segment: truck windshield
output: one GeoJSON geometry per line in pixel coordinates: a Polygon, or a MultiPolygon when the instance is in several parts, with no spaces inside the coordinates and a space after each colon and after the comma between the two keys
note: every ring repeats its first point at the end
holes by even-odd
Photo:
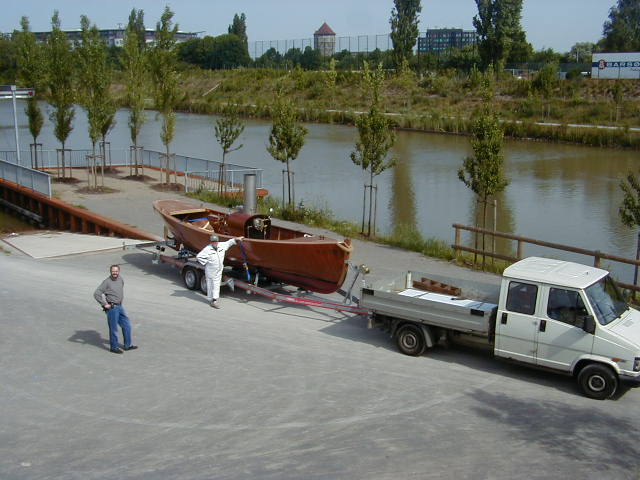
{"type": "Polygon", "coordinates": [[[595,314],[600,324],[605,325],[620,317],[629,307],[624,300],[618,288],[610,277],[608,275],[586,289],[587,296],[593,308],[595,314]]]}

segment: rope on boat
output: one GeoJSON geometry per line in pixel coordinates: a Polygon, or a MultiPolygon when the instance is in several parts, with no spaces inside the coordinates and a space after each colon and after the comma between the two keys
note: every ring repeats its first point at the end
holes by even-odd
{"type": "Polygon", "coordinates": [[[247,281],[250,281],[250,273],[248,267],[248,261],[247,257],[246,252],[243,245],[243,241],[240,241],[239,244],[243,259],[243,266],[245,270],[247,279],[247,281]]]}

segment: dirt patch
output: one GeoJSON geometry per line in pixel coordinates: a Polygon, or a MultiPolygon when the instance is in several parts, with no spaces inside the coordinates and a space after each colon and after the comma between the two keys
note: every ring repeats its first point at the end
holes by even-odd
{"type": "Polygon", "coordinates": [[[82,180],[78,179],[74,177],[56,177],[51,180],[53,183],[72,184],[76,184],[81,182],[82,180]]]}
{"type": "Polygon", "coordinates": [[[144,182],[155,181],[156,179],[147,175],[130,175],[128,176],[122,177],[123,180],[128,180],[133,181],[144,182]]]}
{"type": "Polygon", "coordinates": [[[162,192],[182,192],[185,190],[184,185],[179,184],[175,183],[159,183],[150,186],[154,190],[162,192]]]}
{"type": "Polygon", "coordinates": [[[104,194],[117,193],[121,191],[119,190],[108,187],[83,187],[76,190],[77,193],[90,194],[104,194]]]}

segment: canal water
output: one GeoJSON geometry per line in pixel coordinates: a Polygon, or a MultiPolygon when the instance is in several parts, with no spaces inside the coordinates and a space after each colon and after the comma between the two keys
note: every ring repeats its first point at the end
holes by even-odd
{"type": "MultiPolygon", "coordinates": [[[[510,183],[498,199],[497,229],[501,231],[633,258],[636,248],[636,232],[623,226],[618,217],[618,209],[622,198],[619,181],[629,170],[638,171],[638,152],[523,141],[504,141],[505,171],[510,183]]],[[[456,176],[466,156],[471,153],[469,137],[398,131],[396,144],[391,154],[397,158],[397,165],[374,179],[378,189],[378,233],[390,233],[400,224],[414,225],[425,237],[434,237],[452,244],[454,237],[453,223],[473,225],[477,209],[473,195],[456,176]]],[[[365,175],[349,158],[357,137],[356,128],[338,125],[308,124],[309,132],[298,159],[294,160],[296,202],[331,209],[338,218],[360,222],[365,175]]],[[[281,197],[283,164],[272,159],[266,152],[270,122],[247,119],[245,129],[238,142],[244,146],[227,157],[229,162],[264,169],[263,184],[274,196],[281,197]]],[[[171,147],[174,153],[216,160],[221,160],[221,152],[213,133],[213,117],[204,115],[178,114],[175,139],[171,147]]],[[[0,107],[0,150],[14,149],[11,102],[1,102],[0,107]]],[[[163,149],[159,136],[160,120],[150,111],[139,142],[147,149],[163,149]]],[[[117,123],[109,137],[112,149],[127,149],[130,143],[127,125],[127,112],[123,110],[117,113],[117,123]]],[[[87,148],[89,144],[85,117],[81,109],[77,109],[73,132],[67,144],[68,148],[87,148]]],[[[592,259],[527,245],[524,254],[555,256],[588,263],[592,259]]],[[[45,149],[54,149],[59,146],[54,136],[51,123],[47,119],[39,140],[45,149]]],[[[25,146],[31,141],[22,104],[19,108],[20,139],[25,146]]],[[[623,281],[631,281],[629,268],[612,267],[624,274],[623,281]]],[[[513,253],[515,245],[502,243],[499,250],[513,253]]]]}

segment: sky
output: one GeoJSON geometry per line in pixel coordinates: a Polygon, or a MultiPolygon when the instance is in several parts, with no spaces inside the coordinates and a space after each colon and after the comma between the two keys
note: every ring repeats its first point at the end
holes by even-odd
{"type": "MultiPolygon", "coordinates": [[[[389,19],[393,4],[393,0],[179,0],[168,1],[156,0],[46,0],[4,0],[0,20],[0,32],[9,32],[20,28],[20,17],[29,17],[32,31],[48,31],[53,10],[58,9],[63,29],[79,29],[80,17],[83,13],[101,29],[117,28],[119,24],[126,25],[132,8],[143,9],[146,28],[154,28],[166,4],[175,13],[174,20],[182,31],[195,32],[214,36],[226,33],[235,13],[245,13],[249,42],[264,41],[308,39],[325,21],[339,36],[389,34],[389,19]]],[[[607,20],[609,10],[618,0],[524,0],[522,26],[535,50],[551,48],[560,53],[568,52],[576,42],[596,42],[601,38],[603,23],[607,20]]],[[[422,0],[419,30],[450,27],[472,30],[472,17],[478,13],[475,0],[422,0]]]]}

